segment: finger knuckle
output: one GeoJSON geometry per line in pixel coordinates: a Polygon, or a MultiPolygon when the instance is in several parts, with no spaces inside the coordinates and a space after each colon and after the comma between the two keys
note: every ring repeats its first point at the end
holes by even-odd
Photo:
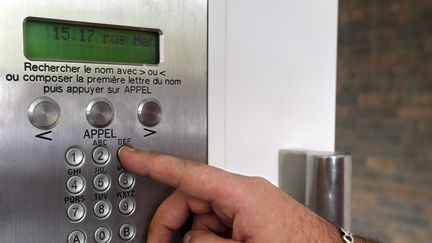
{"type": "Polygon", "coordinates": [[[268,180],[262,177],[254,176],[255,177],[251,177],[251,179],[256,186],[267,186],[271,184],[268,180]]]}

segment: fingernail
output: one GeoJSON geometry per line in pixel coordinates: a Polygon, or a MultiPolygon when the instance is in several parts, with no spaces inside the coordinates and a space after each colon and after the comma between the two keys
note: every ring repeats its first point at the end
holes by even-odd
{"type": "Polygon", "coordinates": [[[122,150],[125,150],[134,151],[136,150],[131,147],[129,146],[131,145],[125,145],[121,147],[118,149],[117,155],[119,156],[122,150]]]}
{"type": "Polygon", "coordinates": [[[191,239],[192,235],[190,231],[186,233],[183,239],[183,242],[185,243],[189,243],[191,239]]]}

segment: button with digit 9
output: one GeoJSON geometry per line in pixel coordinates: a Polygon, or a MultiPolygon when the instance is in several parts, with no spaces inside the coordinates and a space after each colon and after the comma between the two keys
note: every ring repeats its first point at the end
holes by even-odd
{"type": "Polygon", "coordinates": [[[136,206],[134,199],[130,198],[123,198],[119,203],[119,209],[120,213],[127,216],[127,215],[131,215],[134,211],[136,206]]]}

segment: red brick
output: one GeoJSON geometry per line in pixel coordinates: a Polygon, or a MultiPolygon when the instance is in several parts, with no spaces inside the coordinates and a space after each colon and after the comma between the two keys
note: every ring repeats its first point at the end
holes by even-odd
{"type": "Polygon", "coordinates": [[[407,97],[404,99],[404,103],[415,106],[432,106],[432,92],[427,92],[429,93],[418,93],[414,94],[411,96],[407,97]]]}
{"type": "Polygon", "coordinates": [[[395,94],[369,93],[362,93],[358,95],[357,96],[357,101],[358,105],[363,106],[378,106],[385,105],[387,106],[396,104],[398,100],[398,96],[399,95],[395,94]]]}
{"type": "Polygon", "coordinates": [[[424,242],[428,241],[429,237],[428,231],[424,229],[413,229],[413,233],[415,237],[417,240],[418,241],[426,241],[424,242]]]}
{"type": "Polygon", "coordinates": [[[377,158],[368,158],[365,163],[367,168],[375,170],[384,171],[390,173],[392,173],[396,171],[396,164],[394,160],[377,158]]]}
{"type": "Polygon", "coordinates": [[[401,108],[399,111],[399,117],[402,119],[421,120],[426,119],[432,119],[432,108],[431,108],[412,107],[408,108],[401,108]]]}
{"type": "Polygon", "coordinates": [[[339,21],[337,106],[336,149],[349,151],[353,153],[352,210],[353,232],[363,232],[370,237],[380,239],[384,242],[414,242],[419,243],[432,242],[432,182],[431,178],[432,158],[432,84],[432,0],[403,0],[387,1],[365,0],[353,0],[351,1],[339,1],[339,21]]]}

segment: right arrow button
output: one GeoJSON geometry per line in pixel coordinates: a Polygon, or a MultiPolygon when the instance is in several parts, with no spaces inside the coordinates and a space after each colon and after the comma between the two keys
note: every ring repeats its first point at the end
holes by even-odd
{"type": "Polygon", "coordinates": [[[153,127],[157,125],[161,122],[162,116],[162,109],[160,104],[157,100],[153,99],[146,99],[139,104],[138,111],[138,118],[139,120],[144,126],[149,127],[153,127]]]}

